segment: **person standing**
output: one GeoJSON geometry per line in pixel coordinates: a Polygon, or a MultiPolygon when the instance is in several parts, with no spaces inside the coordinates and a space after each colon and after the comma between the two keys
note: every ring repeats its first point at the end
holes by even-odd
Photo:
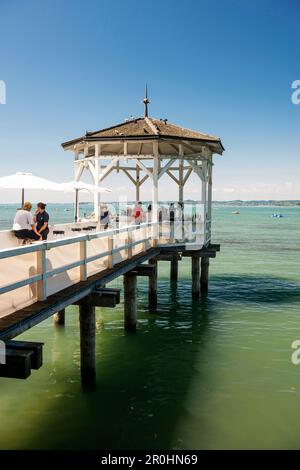
{"type": "Polygon", "coordinates": [[[30,202],[25,202],[22,209],[18,210],[14,218],[13,225],[13,230],[16,237],[23,240],[27,239],[36,240],[42,240],[42,236],[38,232],[34,223],[33,218],[31,213],[32,205],[30,202]]]}
{"type": "Polygon", "coordinates": [[[48,227],[49,221],[49,214],[45,211],[46,205],[47,204],[40,202],[37,205],[37,209],[35,215],[36,224],[36,228],[38,233],[42,238],[42,240],[47,240],[47,239],[49,232],[49,225],[48,227]]]}
{"type": "Polygon", "coordinates": [[[135,206],[133,210],[133,213],[134,221],[136,225],[140,225],[143,219],[143,215],[142,204],[141,202],[138,202],[135,206]]]}

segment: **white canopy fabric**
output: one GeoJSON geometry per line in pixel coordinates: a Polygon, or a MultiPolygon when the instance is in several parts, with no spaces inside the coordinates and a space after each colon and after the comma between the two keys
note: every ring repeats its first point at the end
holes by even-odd
{"type": "Polygon", "coordinates": [[[94,193],[99,193],[110,192],[112,191],[108,188],[100,187],[80,181],[69,181],[71,182],[63,183],[59,186],[65,191],[76,190],[80,191],[81,190],[85,190],[94,193]]]}
{"type": "Polygon", "coordinates": [[[35,176],[31,173],[18,172],[18,173],[8,176],[0,177],[0,188],[11,189],[35,189],[54,190],[61,191],[61,188],[59,184],[46,179],[35,176]]]}
{"type": "Polygon", "coordinates": [[[35,176],[31,173],[27,172],[19,172],[12,175],[0,177],[0,188],[9,189],[22,189],[22,207],[24,203],[24,190],[29,189],[48,190],[61,191],[61,188],[59,184],[46,179],[35,176]]]}

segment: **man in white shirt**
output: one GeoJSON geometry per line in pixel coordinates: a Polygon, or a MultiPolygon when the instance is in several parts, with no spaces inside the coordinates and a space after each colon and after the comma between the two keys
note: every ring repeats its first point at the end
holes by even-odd
{"type": "Polygon", "coordinates": [[[30,202],[25,202],[23,208],[17,211],[14,219],[13,226],[13,230],[17,238],[23,239],[42,240],[42,236],[38,232],[34,223],[33,218],[31,213],[32,205],[30,202]]]}

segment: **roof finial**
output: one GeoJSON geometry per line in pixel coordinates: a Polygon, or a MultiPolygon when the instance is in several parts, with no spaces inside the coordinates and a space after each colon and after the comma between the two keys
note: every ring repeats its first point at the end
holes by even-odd
{"type": "Polygon", "coordinates": [[[145,104],[144,117],[148,117],[148,105],[150,102],[149,98],[148,100],[147,87],[147,83],[146,85],[145,94],[145,98],[143,100],[144,106],[145,104]]]}

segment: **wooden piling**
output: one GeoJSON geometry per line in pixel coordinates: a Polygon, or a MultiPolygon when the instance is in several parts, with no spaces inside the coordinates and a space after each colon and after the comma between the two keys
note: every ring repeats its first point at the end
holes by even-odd
{"type": "Polygon", "coordinates": [[[200,289],[200,265],[199,256],[195,255],[191,256],[191,260],[192,280],[192,294],[193,298],[195,298],[199,297],[200,289]]]}
{"type": "Polygon", "coordinates": [[[55,313],[53,317],[55,325],[65,325],[65,309],[63,309],[56,313],[55,313]]]}
{"type": "Polygon", "coordinates": [[[155,311],[157,307],[157,284],[158,274],[157,272],[158,268],[158,264],[157,260],[149,260],[150,265],[155,267],[154,271],[153,272],[149,277],[149,287],[148,292],[149,310],[151,311],[155,311]]]}
{"type": "Polygon", "coordinates": [[[94,386],[96,382],[96,361],[95,348],[96,340],[95,317],[95,308],[89,298],[89,295],[82,300],[79,306],[80,332],[80,346],[81,368],[81,378],[83,386],[94,386]]]}
{"type": "Polygon", "coordinates": [[[208,291],[208,287],[209,269],[209,257],[202,257],[201,260],[201,276],[200,281],[201,291],[202,293],[206,293],[208,291]]]}
{"type": "Polygon", "coordinates": [[[126,331],[136,331],[137,317],[136,309],[137,311],[136,301],[136,297],[137,275],[130,273],[124,275],[123,283],[124,281],[124,327],[126,331]]]}
{"type": "Polygon", "coordinates": [[[172,257],[170,267],[170,275],[171,281],[176,281],[177,283],[178,277],[178,258],[177,254],[174,254],[172,257]]]}

